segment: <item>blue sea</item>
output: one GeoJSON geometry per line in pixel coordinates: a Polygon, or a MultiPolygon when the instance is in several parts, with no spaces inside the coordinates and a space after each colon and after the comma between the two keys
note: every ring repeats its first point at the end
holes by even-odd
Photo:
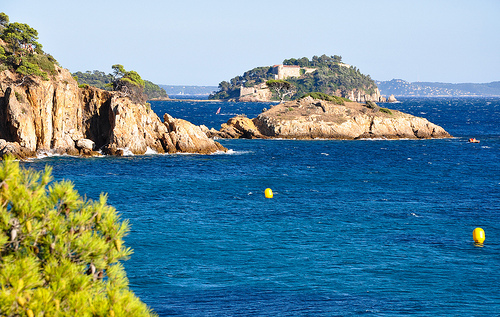
{"type": "MultiPolygon", "coordinates": [[[[131,229],[125,243],[135,251],[125,265],[132,290],[161,316],[500,316],[500,98],[406,98],[400,103],[382,105],[424,117],[446,129],[454,138],[438,140],[368,140],[350,141],[328,140],[219,140],[230,151],[226,154],[200,155],[183,154],[85,158],[65,157],[46,157],[22,164],[40,170],[47,164],[52,165],[55,180],[71,180],[82,195],[96,200],[101,192],[108,192],[108,202],[119,210],[123,218],[130,221],[131,229]],[[486,239],[483,245],[475,244],[471,232],[477,227],[484,228],[486,239]],[[263,192],[268,187],[274,191],[274,199],[266,199],[263,192]],[[479,139],[480,143],[467,143],[471,136],[479,139]]],[[[161,116],[165,113],[216,129],[234,115],[241,113],[253,118],[272,104],[184,101],[152,101],[152,108],[161,116]]]]}

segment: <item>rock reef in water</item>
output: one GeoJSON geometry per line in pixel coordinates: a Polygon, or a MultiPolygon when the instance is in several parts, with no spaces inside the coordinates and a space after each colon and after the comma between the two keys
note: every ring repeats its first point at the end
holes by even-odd
{"type": "Polygon", "coordinates": [[[381,108],[371,101],[364,104],[352,102],[346,102],[342,105],[307,97],[297,101],[293,101],[277,105],[259,115],[253,119],[240,116],[231,119],[217,131],[212,130],[208,132],[208,136],[223,138],[272,138],[295,139],[314,139],[318,138],[331,139],[368,139],[372,138],[395,139],[416,139],[447,138],[452,136],[441,127],[430,122],[426,118],[417,117],[398,111],[381,108]]]}
{"type": "Polygon", "coordinates": [[[124,151],[129,151],[134,154],[144,154],[150,149],[158,153],[175,153],[179,152],[207,154],[227,150],[223,146],[207,137],[200,128],[184,120],[176,120],[167,115],[168,121],[164,123],[147,105],[134,103],[121,93],[106,91],[92,87],[80,88],[67,69],[56,67],[57,74],[48,80],[33,76],[28,77],[6,70],[0,73],[0,157],[10,153],[20,158],[33,157],[40,153],[48,153],[89,156],[98,154],[98,150],[110,155],[123,155],[124,151]]]}
{"type": "Polygon", "coordinates": [[[398,102],[398,101],[392,93],[387,99],[387,102],[391,103],[398,102]]]}

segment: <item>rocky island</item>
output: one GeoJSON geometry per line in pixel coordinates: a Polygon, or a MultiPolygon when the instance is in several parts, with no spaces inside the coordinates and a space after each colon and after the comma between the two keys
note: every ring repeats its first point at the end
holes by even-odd
{"type": "Polygon", "coordinates": [[[452,136],[442,128],[421,117],[416,117],[399,111],[382,108],[370,101],[364,104],[333,98],[333,100],[324,100],[312,97],[317,96],[322,99],[322,94],[315,94],[297,100],[279,104],[251,119],[241,116],[234,117],[221,127],[220,131],[211,130],[207,133],[212,137],[227,138],[272,138],[295,139],[345,139],[349,140],[378,138],[387,139],[416,139],[447,138],[452,136]]]}
{"type": "MultiPolygon", "coordinates": [[[[348,98],[353,101],[362,102],[368,101],[383,102],[388,100],[380,94],[375,82],[367,75],[361,73],[359,69],[342,61],[342,57],[338,55],[328,56],[324,54],[320,56],[313,56],[311,60],[306,57],[297,59],[293,58],[284,60],[282,64],[271,66],[256,67],[246,72],[241,76],[237,76],[228,81],[222,81],[218,87],[218,91],[211,95],[208,99],[219,100],[231,100],[247,102],[266,102],[282,99],[268,84],[269,81],[277,80],[281,81],[286,80],[291,86],[289,98],[293,99],[292,95],[299,96],[312,92],[320,92],[331,95],[348,98]]],[[[391,98],[391,102],[397,101],[391,98]]]]}

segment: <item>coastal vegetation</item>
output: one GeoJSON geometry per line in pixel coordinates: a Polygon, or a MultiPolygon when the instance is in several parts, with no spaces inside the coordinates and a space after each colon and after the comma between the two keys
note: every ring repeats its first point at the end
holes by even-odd
{"type": "MultiPolygon", "coordinates": [[[[300,98],[303,95],[312,92],[320,92],[331,95],[342,96],[348,96],[350,91],[357,90],[370,95],[374,93],[377,87],[376,83],[367,75],[362,74],[357,68],[343,63],[341,56],[335,55],[331,56],[323,55],[321,56],[315,56],[310,60],[306,57],[298,59],[293,58],[284,60],[282,65],[289,66],[297,66],[301,68],[299,76],[291,76],[284,79],[294,86],[296,93],[292,99],[300,98]],[[306,72],[306,68],[310,70],[306,72]]],[[[218,91],[211,95],[208,99],[231,99],[240,97],[240,87],[253,87],[265,83],[269,80],[277,79],[275,67],[266,66],[264,67],[257,67],[244,73],[242,76],[237,76],[228,81],[222,81],[218,87],[218,91]]]]}
{"type": "Polygon", "coordinates": [[[240,93],[240,87],[252,87],[256,85],[264,83],[268,80],[272,80],[276,78],[274,76],[272,67],[266,66],[262,67],[257,67],[244,73],[242,76],[237,76],[233,78],[229,81],[223,81],[219,83],[218,87],[218,91],[210,95],[209,98],[214,100],[219,99],[230,99],[239,97],[240,93]]]}
{"type": "Polygon", "coordinates": [[[115,80],[117,79],[117,75],[123,76],[121,75],[128,73],[128,77],[125,77],[125,81],[129,80],[143,87],[143,92],[145,95],[147,100],[156,99],[166,99],[168,96],[165,90],[152,82],[147,80],[142,80],[135,71],[128,72],[123,69],[121,70],[117,67],[122,65],[117,64],[112,66],[114,74],[104,72],[96,70],[83,72],[79,71],[72,74],[72,75],[78,82],[80,86],[87,85],[106,90],[113,90],[115,80]],[[134,78],[141,80],[134,81],[134,78]]]}
{"type": "Polygon", "coordinates": [[[133,102],[142,104],[146,102],[147,97],[144,93],[145,82],[141,77],[136,71],[126,71],[122,64],[116,64],[112,66],[114,79],[112,83],[112,90],[121,92],[126,96],[130,98],[133,102]]]}
{"type": "Polygon", "coordinates": [[[294,94],[295,92],[295,87],[290,82],[283,80],[269,80],[265,83],[270,90],[275,92],[279,99],[281,103],[283,103],[286,96],[290,96],[294,94]]]}
{"type": "Polygon", "coordinates": [[[9,70],[24,75],[23,80],[28,76],[41,76],[44,80],[48,80],[49,75],[55,75],[55,65],[58,65],[57,61],[50,55],[43,52],[42,46],[38,41],[38,32],[27,24],[19,23],[9,23],[9,17],[4,13],[0,13],[0,71],[9,70]]]}
{"type": "Polygon", "coordinates": [[[114,80],[114,76],[111,74],[106,74],[105,72],[94,70],[93,72],[89,71],[83,72],[79,71],[71,74],[79,84],[81,87],[86,85],[95,87],[100,89],[107,90],[112,90],[112,83],[114,80]]]}
{"type": "Polygon", "coordinates": [[[12,316],[151,316],[155,314],[129,289],[127,276],[121,261],[125,260],[132,254],[132,250],[124,245],[123,238],[129,231],[128,221],[121,221],[118,212],[106,203],[106,195],[102,194],[98,201],[90,201],[80,196],[71,182],[65,181],[52,183],[51,168],[46,166],[44,173],[23,169],[13,157],[5,157],[0,166],[0,284],[2,288],[0,292],[0,315],[12,316]]]}
{"type": "Polygon", "coordinates": [[[336,55],[330,57],[323,55],[319,57],[315,56],[309,62],[304,61],[308,58],[303,58],[299,60],[285,60],[283,65],[296,65],[300,66],[304,64],[308,67],[316,68],[316,72],[306,73],[297,78],[289,78],[288,80],[296,86],[298,96],[311,92],[322,92],[330,95],[347,96],[350,91],[357,89],[365,92],[370,95],[374,93],[377,86],[370,76],[363,74],[355,67],[341,63],[341,57],[336,55]]]}

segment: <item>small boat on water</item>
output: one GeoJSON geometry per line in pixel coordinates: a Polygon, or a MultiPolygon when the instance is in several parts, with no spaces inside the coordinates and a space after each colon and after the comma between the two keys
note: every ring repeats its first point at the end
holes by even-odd
{"type": "Polygon", "coordinates": [[[474,138],[470,138],[469,141],[469,143],[480,143],[480,141],[474,138]]]}
{"type": "Polygon", "coordinates": [[[216,112],[216,115],[220,114],[221,108],[222,107],[219,107],[216,112]]]}

